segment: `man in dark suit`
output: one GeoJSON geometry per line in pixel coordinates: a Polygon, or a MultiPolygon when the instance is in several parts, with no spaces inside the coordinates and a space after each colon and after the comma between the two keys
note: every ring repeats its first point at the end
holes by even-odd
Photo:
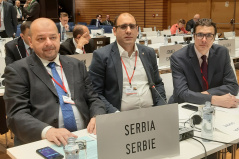
{"type": "Polygon", "coordinates": [[[27,0],[23,7],[23,11],[26,19],[28,20],[26,21],[33,21],[38,18],[39,18],[40,14],[40,4],[36,1],[38,0],[27,0]]]}
{"type": "Polygon", "coordinates": [[[99,13],[96,17],[96,19],[92,19],[90,23],[90,25],[95,25],[97,27],[101,27],[99,26],[103,25],[102,22],[102,15],[100,14],[99,13]]]}
{"type": "Polygon", "coordinates": [[[105,106],[93,89],[92,84],[88,76],[86,68],[82,62],[76,59],[66,56],[62,56],[58,54],[60,46],[60,38],[55,24],[52,20],[45,18],[40,18],[31,23],[29,42],[35,53],[28,57],[9,65],[5,69],[5,81],[6,81],[4,97],[7,117],[7,125],[15,135],[15,145],[27,143],[43,139],[46,139],[55,143],[59,146],[62,144],[66,146],[68,137],[78,137],[70,132],[82,129],[87,128],[89,133],[96,133],[95,120],[95,116],[101,114],[105,114],[105,106]]]}
{"type": "Polygon", "coordinates": [[[182,49],[174,53],[170,58],[173,80],[174,89],[173,96],[170,98],[169,103],[179,103],[188,102],[198,104],[203,104],[207,101],[211,102],[214,105],[225,107],[237,107],[238,100],[234,97],[238,94],[238,86],[236,78],[230,63],[231,62],[230,57],[228,51],[225,47],[213,44],[214,39],[217,32],[216,28],[216,24],[209,19],[200,19],[195,26],[195,32],[194,34],[195,44],[190,44],[182,49]]]}
{"type": "Polygon", "coordinates": [[[67,39],[67,37],[66,32],[69,31],[69,27],[68,23],[69,19],[68,14],[65,12],[61,12],[60,15],[60,19],[59,17],[60,22],[58,23],[56,23],[57,29],[58,27],[58,31],[60,34],[60,41],[63,42],[67,39]]]}
{"type": "Polygon", "coordinates": [[[196,22],[200,19],[200,15],[199,14],[195,14],[193,19],[189,20],[186,24],[186,30],[190,32],[192,31],[192,33],[195,31],[191,30],[194,28],[196,22]]]}
{"type": "Polygon", "coordinates": [[[86,26],[82,25],[76,25],[73,30],[73,38],[70,38],[65,41],[66,42],[61,43],[60,48],[60,54],[63,55],[84,54],[87,53],[92,53],[94,48],[94,42],[91,38],[89,34],[89,30],[86,26]]]}
{"type": "Polygon", "coordinates": [[[106,20],[101,24],[105,25],[109,25],[113,26],[113,23],[110,19],[110,15],[106,15],[106,20]]]}
{"type": "Polygon", "coordinates": [[[121,13],[115,20],[113,30],[117,41],[93,52],[93,57],[89,72],[91,78],[95,89],[99,93],[100,97],[105,103],[107,113],[113,113],[119,111],[123,111],[166,104],[166,99],[164,85],[159,75],[156,59],[155,51],[151,48],[135,43],[138,33],[138,29],[135,18],[130,13],[121,13]],[[157,95],[156,89],[159,93],[157,95]]]}
{"type": "Polygon", "coordinates": [[[16,10],[13,6],[13,5],[9,3],[2,0],[0,0],[0,10],[1,15],[4,15],[3,20],[4,21],[0,22],[0,35],[2,38],[13,37],[17,30],[17,25],[16,10]]]}
{"type": "Polygon", "coordinates": [[[25,21],[27,22],[22,23],[20,28],[21,30],[20,37],[13,40],[5,44],[5,48],[6,52],[5,61],[6,65],[13,63],[13,62],[21,59],[28,56],[32,53],[32,50],[29,45],[29,41],[28,39],[30,26],[31,22],[29,21],[25,21]]]}
{"type": "Polygon", "coordinates": [[[22,12],[23,12],[22,9],[22,7],[20,5],[20,1],[18,0],[15,1],[15,5],[17,16],[18,24],[22,22],[24,19],[22,12]]]}

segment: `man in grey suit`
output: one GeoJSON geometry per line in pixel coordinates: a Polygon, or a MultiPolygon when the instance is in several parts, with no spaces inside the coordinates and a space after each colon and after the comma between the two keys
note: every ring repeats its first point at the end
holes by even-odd
{"type": "Polygon", "coordinates": [[[216,33],[217,33],[216,24],[211,21],[211,19],[200,19],[195,26],[195,32],[194,34],[195,44],[191,44],[174,53],[170,58],[173,80],[174,89],[173,96],[170,98],[169,103],[179,103],[188,102],[198,104],[205,104],[206,101],[210,101],[214,105],[225,107],[237,107],[238,100],[234,97],[238,94],[238,84],[234,73],[230,63],[231,63],[230,57],[228,51],[225,47],[214,44],[213,43],[216,33]]]}
{"type": "Polygon", "coordinates": [[[0,35],[2,38],[13,37],[17,30],[17,23],[16,10],[13,6],[13,5],[9,3],[2,0],[0,0],[0,14],[5,16],[2,17],[0,16],[3,21],[0,22],[0,35]]]}
{"type": "Polygon", "coordinates": [[[24,3],[23,9],[24,15],[28,22],[29,21],[33,21],[38,18],[39,18],[40,14],[40,5],[37,0],[30,0],[25,2],[27,3],[25,5],[24,3]]]}
{"type": "Polygon", "coordinates": [[[107,112],[110,113],[154,106],[166,104],[166,99],[163,81],[159,76],[158,68],[156,60],[156,56],[154,50],[151,48],[135,43],[138,33],[138,29],[135,18],[130,13],[121,13],[115,20],[113,30],[117,41],[93,52],[93,57],[89,72],[91,78],[96,92],[99,93],[100,98],[105,102],[107,112]],[[158,95],[156,91],[160,92],[158,95]]]}
{"type": "Polygon", "coordinates": [[[96,133],[95,120],[95,116],[101,114],[105,114],[105,108],[104,103],[100,100],[98,96],[94,91],[90,80],[88,76],[86,68],[82,62],[76,59],[66,56],[62,56],[58,54],[60,43],[60,37],[55,24],[52,20],[45,18],[40,18],[31,23],[29,42],[35,53],[28,57],[7,66],[5,70],[5,81],[6,81],[4,98],[6,106],[7,121],[7,125],[15,135],[15,145],[18,145],[35,141],[42,139],[46,139],[60,145],[61,143],[66,146],[68,137],[78,137],[70,132],[82,129],[87,128],[89,133],[96,133]]]}

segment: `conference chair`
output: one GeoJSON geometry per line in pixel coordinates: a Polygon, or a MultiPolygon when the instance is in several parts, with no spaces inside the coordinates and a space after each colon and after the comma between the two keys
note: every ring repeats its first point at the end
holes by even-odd
{"type": "Polygon", "coordinates": [[[105,33],[112,33],[112,31],[113,27],[109,25],[101,25],[101,28],[103,28],[105,33]]]}
{"type": "Polygon", "coordinates": [[[146,32],[153,31],[152,28],[143,28],[143,32],[146,32]]]}
{"type": "Polygon", "coordinates": [[[178,42],[184,42],[184,40],[183,36],[171,36],[171,41],[172,43],[176,42],[180,43],[178,42]]]}
{"type": "Polygon", "coordinates": [[[235,37],[235,36],[234,32],[224,32],[224,38],[231,39],[235,37]]]}
{"type": "Polygon", "coordinates": [[[149,38],[151,39],[151,44],[160,43],[164,43],[164,37],[162,36],[158,36],[160,37],[153,37],[149,38]]]}
{"type": "Polygon", "coordinates": [[[145,33],[147,37],[157,36],[157,32],[155,31],[149,31],[145,33]]]}
{"type": "Polygon", "coordinates": [[[87,23],[85,22],[78,22],[78,24],[87,26],[87,23]]]}
{"type": "Polygon", "coordinates": [[[169,36],[171,36],[171,31],[169,30],[163,30],[162,32],[161,30],[161,35],[164,36],[164,35],[169,36]]]}

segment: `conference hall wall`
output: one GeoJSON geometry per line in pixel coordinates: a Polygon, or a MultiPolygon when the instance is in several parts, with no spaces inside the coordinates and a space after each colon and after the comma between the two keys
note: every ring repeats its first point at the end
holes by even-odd
{"type": "Polygon", "coordinates": [[[186,21],[192,19],[195,14],[198,13],[201,15],[201,18],[209,18],[213,19],[213,21],[217,23],[218,32],[223,33],[221,32],[231,31],[233,30],[233,26],[234,25],[230,24],[231,19],[233,19],[234,15],[234,7],[235,9],[235,24],[236,22],[235,27],[236,35],[239,36],[239,0],[168,0],[168,17],[167,24],[170,25],[175,24],[180,18],[184,18],[186,21]]]}

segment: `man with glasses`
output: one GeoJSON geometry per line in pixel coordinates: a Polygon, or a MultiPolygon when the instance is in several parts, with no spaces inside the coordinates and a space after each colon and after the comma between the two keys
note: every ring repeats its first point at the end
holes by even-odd
{"type": "Polygon", "coordinates": [[[193,19],[189,20],[186,24],[186,30],[192,32],[192,33],[195,31],[191,30],[194,28],[196,21],[197,23],[200,18],[200,15],[199,14],[195,14],[193,19]]]}
{"type": "Polygon", "coordinates": [[[101,99],[105,102],[107,112],[112,113],[154,106],[166,104],[166,99],[164,87],[162,80],[159,75],[154,49],[135,43],[138,33],[138,28],[134,16],[128,13],[123,13],[116,17],[114,23],[113,32],[116,37],[116,41],[104,47],[94,51],[92,61],[89,72],[95,90],[99,95],[101,99]]]}
{"type": "Polygon", "coordinates": [[[94,49],[94,42],[91,38],[89,34],[89,30],[86,26],[82,25],[76,25],[73,30],[73,38],[68,38],[65,42],[61,43],[60,47],[60,51],[59,51],[61,55],[66,55],[81,54],[92,53],[94,49]]]}
{"type": "Polygon", "coordinates": [[[237,103],[239,102],[235,97],[238,92],[238,86],[237,81],[230,62],[231,62],[229,54],[228,49],[224,47],[219,45],[213,44],[215,36],[217,32],[216,24],[209,19],[200,19],[196,24],[194,28],[195,32],[194,35],[195,43],[189,45],[174,53],[170,58],[173,80],[174,89],[173,96],[170,98],[169,103],[181,103],[186,102],[198,104],[205,104],[206,101],[210,101],[213,105],[230,108],[233,107],[237,107],[237,103]]]}

